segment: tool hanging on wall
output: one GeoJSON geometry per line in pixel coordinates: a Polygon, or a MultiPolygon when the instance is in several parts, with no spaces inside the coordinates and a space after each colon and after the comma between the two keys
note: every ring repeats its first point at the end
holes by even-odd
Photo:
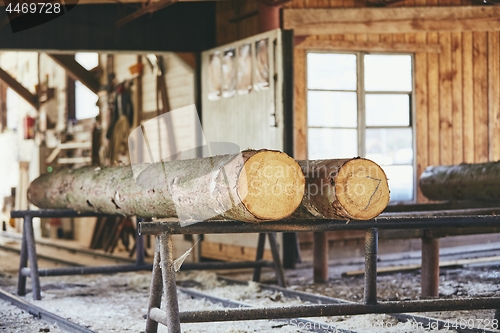
{"type": "Polygon", "coordinates": [[[128,146],[127,142],[130,129],[133,125],[134,113],[133,101],[131,89],[133,82],[131,81],[125,81],[117,85],[114,95],[113,108],[110,125],[107,132],[106,137],[110,140],[109,149],[109,153],[110,163],[113,164],[121,162],[128,162],[128,146]]]}

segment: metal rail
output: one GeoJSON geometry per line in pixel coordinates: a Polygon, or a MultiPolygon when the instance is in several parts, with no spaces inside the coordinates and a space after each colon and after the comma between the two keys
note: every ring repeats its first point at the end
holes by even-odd
{"type": "MultiPolygon", "coordinates": [[[[225,307],[234,308],[253,308],[253,306],[244,302],[227,299],[214,296],[198,291],[192,289],[186,288],[178,287],[178,290],[194,298],[202,299],[206,299],[214,303],[219,303],[225,307]]],[[[325,331],[325,327],[328,326],[328,331],[340,333],[355,333],[355,331],[337,328],[330,324],[327,324],[304,319],[302,318],[293,318],[293,324],[304,324],[300,326],[309,331],[313,332],[324,333],[325,331]]],[[[288,324],[292,324],[292,319],[273,319],[273,321],[284,322],[288,324]]]]}
{"type": "MultiPolygon", "coordinates": [[[[48,210],[33,210],[11,211],[11,217],[16,218],[23,218],[24,225],[21,243],[19,272],[18,277],[18,295],[22,296],[26,294],[26,279],[30,276],[32,285],[33,299],[40,301],[41,297],[40,276],[55,276],[89,274],[107,274],[121,272],[129,272],[147,270],[152,270],[153,264],[145,264],[144,251],[144,245],[142,236],[137,232],[136,239],[136,258],[135,263],[126,265],[81,266],[73,267],[39,269],[32,221],[34,217],[72,217],[76,218],[81,217],[89,217],[110,216],[104,214],[93,212],[79,212],[72,210],[46,209],[48,210]]],[[[275,235],[272,233],[267,233],[273,257],[273,262],[259,259],[255,261],[235,262],[215,262],[187,263],[183,264],[183,270],[225,269],[254,268],[256,272],[256,279],[260,277],[260,267],[274,267],[280,287],[285,285],[283,269],[280,260],[275,235]]],[[[259,248],[264,248],[264,243],[259,244],[259,248]]],[[[144,222],[143,218],[138,218],[138,220],[144,222]]]]}
{"type": "MultiPolygon", "coordinates": [[[[279,307],[268,307],[244,308],[220,310],[188,311],[180,313],[180,321],[185,323],[227,321],[254,320],[284,318],[315,317],[369,314],[380,314],[422,312],[447,311],[455,311],[477,309],[495,309],[500,306],[500,297],[484,297],[480,299],[476,298],[468,298],[445,300],[441,299],[433,300],[423,300],[379,302],[376,304],[351,303],[310,305],[279,307]]],[[[165,323],[165,311],[159,310],[154,310],[155,314],[153,320],[160,319],[161,324],[165,323]]]]}
{"type": "MultiPolygon", "coordinates": [[[[282,288],[281,287],[259,283],[258,285],[260,289],[275,292],[279,292],[283,294],[283,296],[291,298],[298,298],[304,301],[319,304],[337,304],[341,303],[352,304],[356,304],[356,302],[320,295],[313,294],[305,292],[282,288]]],[[[427,317],[419,315],[413,315],[402,313],[393,313],[389,315],[401,322],[414,321],[422,324],[422,327],[430,327],[442,329],[451,323],[435,318],[427,317]]],[[[459,333],[494,333],[497,331],[493,331],[482,328],[467,328],[453,327],[453,329],[459,333]]],[[[232,279],[224,277],[219,277],[218,279],[230,285],[237,285],[246,286],[247,282],[232,279]]],[[[181,292],[185,292],[183,288],[181,292]]]]}
{"type": "Polygon", "coordinates": [[[500,215],[454,216],[410,216],[399,213],[400,217],[392,216],[390,217],[382,215],[374,219],[365,221],[325,220],[316,219],[306,220],[292,220],[274,221],[258,223],[247,223],[236,221],[205,221],[185,226],[182,225],[178,222],[168,222],[156,221],[139,223],[139,232],[141,235],[178,234],[205,234],[238,233],[283,232],[321,232],[343,230],[367,230],[371,228],[386,229],[428,229],[451,228],[466,228],[489,227],[500,226],[500,215]]]}
{"type": "Polygon", "coordinates": [[[62,329],[68,332],[75,333],[96,333],[86,327],[81,326],[55,314],[31,304],[12,294],[0,289],[0,298],[25,311],[37,318],[51,324],[56,323],[62,329]]]}

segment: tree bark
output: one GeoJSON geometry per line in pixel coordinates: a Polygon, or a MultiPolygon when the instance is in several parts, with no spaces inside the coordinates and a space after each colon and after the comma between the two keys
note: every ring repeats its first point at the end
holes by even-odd
{"type": "Polygon", "coordinates": [[[305,179],[297,162],[284,153],[270,150],[252,150],[236,154],[142,165],[98,168],[88,167],[77,169],[63,169],[43,175],[33,181],[28,190],[28,199],[39,208],[72,209],[78,211],[94,211],[109,214],[134,215],[142,217],[175,217],[184,222],[212,219],[238,220],[248,222],[257,222],[282,219],[291,215],[299,205],[304,193],[305,179]]]}
{"type": "Polygon", "coordinates": [[[354,158],[350,159],[310,160],[298,161],[306,178],[305,193],[300,207],[291,217],[296,218],[311,218],[332,219],[365,220],[371,219],[379,215],[387,206],[390,197],[390,193],[385,173],[380,166],[370,160],[362,158],[354,158]]]}
{"type": "Polygon", "coordinates": [[[430,166],[426,168],[420,177],[419,184],[423,194],[431,200],[467,200],[498,201],[500,198],[500,162],[488,162],[490,163],[472,164],[465,164],[446,166],[430,166]]]}

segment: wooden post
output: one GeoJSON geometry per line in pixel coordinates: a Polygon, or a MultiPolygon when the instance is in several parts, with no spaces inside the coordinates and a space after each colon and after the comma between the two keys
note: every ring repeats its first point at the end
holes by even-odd
{"type": "Polygon", "coordinates": [[[329,276],[328,271],[328,236],[326,232],[314,232],[313,251],[313,268],[314,282],[321,283],[329,282],[328,281],[329,276]]]}
{"type": "Polygon", "coordinates": [[[280,23],[280,12],[281,6],[270,6],[262,2],[259,2],[259,13],[258,17],[259,31],[264,32],[271,30],[280,28],[281,24],[280,23]]]}
{"type": "Polygon", "coordinates": [[[422,240],[421,284],[421,295],[424,297],[434,296],[438,296],[439,280],[439,239],[435,238],[430,235],[428,230],[425,230],[422,240]]]}

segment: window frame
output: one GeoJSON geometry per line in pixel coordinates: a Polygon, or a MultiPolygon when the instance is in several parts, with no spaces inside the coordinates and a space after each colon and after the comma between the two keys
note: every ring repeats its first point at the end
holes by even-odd
{"type": "Polygon", "coordinates": [[[412,184],[413,182],[412,200],[392,201],[389,204],[412,203],[417,203],[417,188],[418,184],[417,179],[417,161],[416,128],[415,71],[415,54],[410,52],[349,51],[323,50],[307,49],[305,56],[305,102],[307,130],[307,142],[306,147],[308,159],[309,157],[308,143],[309,135],[309,128],[350,129],[352,127],[326,126],[309,126],[308,119],[309,106],[308,101],[309,91],[317,91],[352,92],[352,90],[309,89],[308,78],[308,56],[310,53],[339,54],[352,54],[356,55],[356,88],[355,92],[357,96],[357,128],[357,139],[358,155],[363,157],[366,156],[366,130],[373,128],[385,128],[389,129],[396,128],[411,128],[412,132],[412,142],[413,156],[411,164],[391,164],[394,165],[411,165],[413,168],[412,184]],[[365,72],[364,63],[364,55],[403,55],[410,56],[411,60],[411,91],[371,91],[367,92],[364,88],[364,76],[365,72]],[[396,94],[409,95],[409,126],[366,126],[366,112],[365,97],[370,94],[396,94]]]}

